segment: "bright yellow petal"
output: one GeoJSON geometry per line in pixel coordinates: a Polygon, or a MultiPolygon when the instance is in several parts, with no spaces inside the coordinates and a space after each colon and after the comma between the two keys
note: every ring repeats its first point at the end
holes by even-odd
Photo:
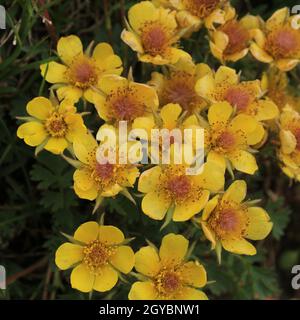
{"type": "Polygon", "coordinates": [[[181,263],[184,259],[186,255],[188,250],[189,242],[186,238],[181,235],[178,235],[171,233],[163,237],[160,249],[159,250],[159,255],[161,259],[161,261],[165,264],[171,263],[173,264],[177,264],[181,263]]]}
{"type": "Polygon", "coordinates": [[[251,243],[244,239],[229,239],[223,240],[225,239],[221,240],[223,248],[226,250],[230,252],[238,254],[251,255],[255,255],[256,253],[256,249],[251,243]]]}
{"type": "Polygon", "coordinates": [[[81,41],[77,36],[71,35],[69,36],[60,38],[57,45],[57,51],[60,58],[65,64],[70,65],[71,65],[75,58],[77,58],[83,54],[83,47],[81,41]]]}
{"type": "Polygon", "coordinates": [[[232,201],[238,204],[242,203],[245,198],[247,194],[247,185],[245,181],[243,180],[235,180],[226,191],[223,196],[222,198],[222,202],[231,201],[232,201]]]}
{"type": "Polygon", "coordinates": [[[128,15],[128,19],[131,26],[134,30],[135,32],[140,33],[140,28],[144,26],[145,22],[147,22],[155,20],[158,16],[158,11],[153,4],[149,1],[144,1],[139,3],[132,6],[129,10],[128,15]]]}
{"type": "Polygon", "coordinates": [[[281,71],[286,72],[290,71],[296,67],[300,61],[299,59],[281,59],[277,61],[276,60],[276,65],[281,71]]]}
{"type": "Polygon", "coordinates": [[[155,220],[162,220],[165,216],[165,215],[171,204],[169,200],[168,202],[164,197],[164,196],[159,193],[159,191],[151,191],[145,195],[142,201],[142,211],[151,218],[155,220]]]}
{"type": "Polygon", "coordinates": [[[283,8],[278,10],[268,19],[266,23],[266,27],[268,31],[272,31],[277,28],[282,26],[285,22],[289,15],[289,9],[286,7],[283,8]]]}
{"type": "Polygon", "coordinates": [[[32,100],[27,104],[26,109],[29,115],[30,115],[40,120],[44,120],[48,118],[51,113],[54,109],[53,105],[52,104],[49,99],[42,97],[37,97],[32,100]]]}
{"type": "Polygon", "coordinates": [[[222,168],[221,168],[216,164],[212,162],[206,162],[203,167],[203,172],[196,176],[191,177],[197,185],[202,188],[207,189],[213,192],[217,192],[223,189],[225,181],[224,176],[224,172],[222,168]]]}
{"type": "Polygon", "coordinates": [[[137,52],[142,54],[144,51],[140,40],[137,36],[137,35],[131,32],[124,29],[121,34],[121,39],[133,50],[137,52]]]}
{"type": "Polygon", "coordinates": [[[83,190],[88,190],[92,188],[94,183],[91,177],[91,175],[89,171],[82,169],[77,169],[74,173],[73,178],[75,183],[83,190]]]}
{"type": "Polygon", "coordinates": [[[264,127],[261,123],[257,123],[257,125],[256,129],[252,132],[247,134],[247,144],[250,145],[250,146],[259,144],[264,138],[266,134],[266,131],[264,127]]]}
{"type": "Polygon", "coordinates": [[[79,198],[88,200],[92,201],[96,199],[98,195],[98,190],[93,184],[93,187],[89,189],[86,190],[82,190],[75,182],[74,185],[74,190],[76,194],[79,198]]]}
{"type": "Polygon", "coordinates": [[[198,95],[206,99],[211,99],[211,95],[215,88],[215,81],[212,73],[208,73],[205,75],[196,82],[195,89],[198,95]]]}
{"type": "Polygon", "coordinates": [[[258,103],[257,112],[255,116],[258,121],[271,120],[275,118],[279,115],[279,110],[276,104],[270,100],[260,100],[258,103]]]}
{"type": "Polygon", "coordinates": [[[84,264],[81,264],[76,267],[73,270],[71,274],[71,285],[73,289],[76,289],[82,292],[88,292],[92,291],[95,278],[95,277],[88,269],[84,264]]]}
{"type": "Polygon", "coordinates": [[[99,238],[100,242],[104,243],[107,245],[114,245],[119,244],[123,242],[125,238],[123,232],[119,229],[117,227],[111,226],[100,226],[99,233],[99,238]]]}
{"type": "Polygon", "coordinates": [[[229,158],[233,165],[236,170],[249,174],[254,174],[258,169],[258,168],[255,157],[250,153],[246,151],[242,150],[240,150],[230,155],[229,158]]]}
{"type": "Polygon", "coordinates": [[[148,193],[155,190],[159,182],[159,179],[162,171],[160,166],[156,166],[154,167],[149,169],[143,172],[139,178],[138,187],[138,191],[142,192],[143,193],[148,193]]]}
{"type": "Polygon", "coordinates": [[[78,88],[71,86],[66,86],[58,88],[56,92],[59,100],[61,101],[65,99],[73,103],[76,103],[82,97],[83,93],[83,91],[79,88],[78,88]]]}
{"type": "Polygon", "coordinates": [[[80,225],[75,232],[74,235],[75,240],[77,240],[84,243],[89,243],[97,239],[99,232],[99,227],[98,223],[93,221],[89,221],[80,225]]]}
{"type": "Polygon", "coordinates": [[[55,256],[55,262],[58,268],[62,270],[65,270],[73,266],[79,262],[82,261],[83,257],[83,247],[79,245],[70,243],[63,243],[57,250],[55,256]]]}
{"type": "Polygon", "coordinates": [[[232,129],[232,130],[237,132],[240,131],[244,132],[247,136],[248,133],[252,133],[256,129],[258,124],[257,120],[253,117],[245,114],[239,114],[231,121],[230,126],[232,129]]]}
{"type": "Polygon", "coordinates": [[[187,262],[182,266],[181,271],[181,275],[182,273],[184,283],[198,288],[205,286],[207,282],[207,276],[205,268],[201,265],[194,262],[187,262]]]}
{"type": "Polygon", "coordinates": [[[51,61],[51,62],[44,64],[40,66],[41,74],[45,79],[47,82],[52,83],[64,83],[68,82],[68,80],[66,75],[67,67],[54,61],[51,61]]]}
{"type": "Polygon", "coordinates": [[[289,154],[295,151],[297,144],[297,140],[296,138],[291,131],[287,130],[280,130],[280,134],[279,134],[281,145],[281,149],[283,153],[288,154],[289,154]]]}
{"type": "Polygon", "coordinates": [[[129,300],[153,300],[157,299],[157,296],[158,294],[153,283],[149,281],[147,282],[134,282],[130,290],[128,297],[129,300]]]}
{"type": "Polygon", "coordinates": [[[267,212],[263,209],[259,207],[251,207],[247,210],[246,214],[249,220],[249,222],[247,226],[246,233],[245,237],[252,240],[261,240],[267,237],[270,232],[271,232],[273,225],[267,212]]]}
{"type": "Polygon", "coordinates": [[[253,56],[258,60],[265,63],[271,63],[273,60],[272,56],[271,56],[265,51],[259,47],[256,43],[252,43],[250,47],[250,50],[253,56]]]}
{"type": "Polygon", "coordinates": [[[101,81],[101,77],[104,75],[112,74],[116,75],[120,75],[122,73],[123,69],[122,65],[122,61],[120,57],[116,55],[112,55],[103,60],[96,60],[96,65],[99,69],[98,74],[99,79],[98,84],[98,86],[101,81]]]}
{"type": "Polygon", "coordinates": [[[113,49],[110,44],[106,43],[98,43],[94,49],[92,57],[96,60],[100,60],[100,61],[104,60],[108,57],[112,55],[114,55],[114,53],[113,49]]]}
{"type": "Polygon", "coordinates": [[[147,276],[152,277],[156,275],[159,272],[160,268],[160,262],[159,257],[157,252],[153,247],[149,246],[140,249],[135,255],[135,269],[140,273],[147,276]]]}
{"type": "Polygon", "coordinates": [[[164,127],[165,127],[170,130],[174,128],[181,113],[182,109],[179,104],[177,104],[169,103],[162,108],[160,112],[160,115],[164,123],[164,127]]]}
{"type": "Polygon", "coordinates": [[[128,81],[126,78],[115,75],[107,75],[103,77],[102,77],[100,82],[99,85],[99,89],[108,95],[113,91],[120,90],[123,88],[128,86],[128,81]]]}
{"type": "Polygon", "coordinates": [[[44,127],[41,123],[37,122],[26,122],[18,127],[17,134],[18,138],[24,139],[25,143],[31,146],[37,146],[44,142],[47,137],[47,133],[44,128],[44,127]]]}
{"type": "Polygon", "coordinates": [[[111,290],[116,284],[118,280],[118,273],[111,267],[107,265],[101,268],[98,275],[96,276],[95,281],[93,287],[94,290],[101,292],[103,292],[111,290]]]}
{"type": "Polygon", "coordinates": [[[224,85],[225,83],[229,85],[234,85],[238,83],[239,81],[239,77],[235,69],[229,68],[230,67],[221,66],[217,71],[215,75],[215,80],[217,85],[218,84],[224,85]]]}
{"type": "Polygon", "coordinates": [[[147,108],[147,111],[151,113],[158,108],[159,102],[157,94],[154,88],[144,84],[132,82],[129,83],[129,88],[136,92],[137,96],[143,97],[143,101],[147,108]]]}
{"type": "Polygon", "coordinates": [[[216,125],[220,123],[226,124],[228,121],[233,111],[233,109],[231,105],[227,102],[221,102],[213,104],[209,109],[208,114],[208,119],[210,124],[212,125],[216,125]]]}
{"type": "Polygon", "coordinates": [[[176,298],[179,300],[208,300],[208,298],[206,294],[202,291],[192,288],[188,287],[184,287],[181,292],[176,298]]]}
{"type": "Polygon", "coordinates": [[[110,258],[110,263],[117,269],[123,273],[127,274],[131,271],[134,265],[135,259],[134,253],[132,249],[128,246],[119,246],[121,247],[117,247],[115,254],[110,258]]]}
{"type": "Polygon", "coordinates": [[[55,154],[59,154],[63,152],[68,146],[68,143],[66,139],[64,138],[57,138],[51,137],[48,141],[44,148],[49,151],[55,154]]]}
{"type": "Polygon", "coordinates": [[[207,162],[212,162],[218,165],[222,170],[225,174],[226,166],[226,162],[224,156],[217,153],[213,151],[210,151],[207,157],[207,162]]]}
{"type": "Polygon", "coordinates": [[[214,233],[208,226],[206,222],[202,221],[200,221],[203,232],[206,237],[212,244],[212,249],[214,249],[216,245],[216,238],[214,233]]]}
{"type": "Polygon", "coordinates": [[[90,134],[86,134],[79,138],[74,139],[73,146],[74,152],[77,158],[82,162],[86,164],[88,164],[91,159],[91,154],[94,154],[98,145],[94,137],[90,134]]]}
{"type": "Polygon", "coordinates": [[[205,207],[203,212],[202,219],[204,221],[208,220],[209,217],[211,213],[216,207],[218,204],[220,196],[219,195],[215,195],[210,201],[208,201],[205,207]]]}

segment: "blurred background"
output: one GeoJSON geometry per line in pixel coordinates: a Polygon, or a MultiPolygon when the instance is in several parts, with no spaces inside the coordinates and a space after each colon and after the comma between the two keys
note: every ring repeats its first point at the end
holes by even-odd
{"type": "MultiPolygon", "coordinates": [[[[129,7],[138,1],[118,0],[100,0],[96,1],[80,0],[65,1],[57,0],[24,0],[6,1],[0,0],[0,4],[6,8],[6,30],[0,30],[0,259],[0,265],[5,265],[7,272],[7,290],[0,290],[0,299],[88,299],[88,296],[72,290],[69,284],[69,272],[59,272],[54,264],[54,251],[64,240],[60,232],[72,234],[80,223],[99,217],[91,217],[92,203],[77,198],[71,187],[73,170],[65,161],[44,151],[34,158],[34,149],[27,146],[15,136],[18,123],[16,116],[25,116],[25,107],[28,101],[39,95],[48,96],[48,85],[43,82],[39,70],[39,64],[55,59],[56,42],[59,37],[72,34],[78,35],[86,46],[93,40],[97,42],[108,41],[123,59],[125,76],[132,65],[136,81],[148,81],[153,67],[138,62],[135,54],[119,38],[124,25],[124,18],[129,7]]],[[[113,224],[126,231],[126,236],[137,237],[132,246],[136,249],[145,244],[145,238],[158,245],[163,234],[170,232],[180,232],[198,241],[194,253],[206,267],[210,283],[205,289],[210,299],[281,299],[300,298],[300,292],[291,288],[292,266],[300,263],[300,185],[289,181],[280,171],[272,144],[267,144],[259,155],[260,172],[247,180],[251,199],[262,199],[262,206],[267,209],[274,223],[272,234],[267,240],[258,243],[258,254],[252,258],[224,254],[222,266],[218,266],[215,256],[199,230],[191,229],[187,223],[171,223],[160,235],[157,231],[161,223],[149,219],[124,197],[119,196],[106,202],[106,224],[113,224]]],[[[241,17],[249,12],[267,18],[277,9],[285,6],[292,7],[300,2],[289,0],[236,0],[231,2],[241,17]]],[[[210,55],[205,29],[182,43],[183,47],[192,54],[196,62],[207,62],[212,67],[218,67],[218,62],[210,55]]],[[[253,60],[250,56],[233,66],[243,72],[243,76],[249,80],[259,78],[267,66],[253,60]]],[[[93,294],[94,299],[126,299],[132,280],[129,276],[129,284],[117,285],[109,294],[93,294]]],[[[97,117],[92,105],[87,105],[92,114],[85,118],[87,126],[95,131],[101,124],[101,120],[97,117]]],[[[298,68],[289,78],[297,93],[300,73],[298,68]]],[[[78,104],[79,111],[84,107],[78,104]]]]}

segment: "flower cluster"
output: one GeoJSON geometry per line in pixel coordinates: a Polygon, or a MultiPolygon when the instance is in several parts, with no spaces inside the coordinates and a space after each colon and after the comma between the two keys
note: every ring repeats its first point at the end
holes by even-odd
{"type": "MultiPolygon", "coordinates": [[[[240,18],[228,0],[158,0],[138,2],[130,8],[121,38],[137,55],[138,60],[153,66],[151,77],[144,83],[134,82],[132,69],[126,78],[123,74],[122,60],[106,42],[84,50],[81,40],[75,35],[60,38],[57,45],[58,60],[40,66],[42,78],[51,85],[50,98],[36,97],[27,104],[28,117],[19,117],[26,122],[18,127],[17,136],[36,149],[36,155],[43,149],[61,156],[74,167],[74,191],[79,198],[95,201],[95,213],[106,198],[113,198],[121,193],[136,204],[132,190],[136,186],[141,200],[141,213],[155,220],[164,221],[163,228],[172,221],[177,223],[186,222],[201,230],[221,263],[221,248],[232,253],[250,255],[256,254],[256,247],[247,240],[261,240],[267,237],[273,225],[267,212],[254,201],[247,200],[247,185],[245,180],[235,180],[236,173],[250,177],[260,169],[257,153],[269,140],[270,134],[275,135],[278,159],[283,172],[291,178],[300,181],[300,128],[299,99],[288,91],[288,79],[285,72],[295,68],[300,60],[300,31],[293,28],[287,8],[281,9],[265,22],[260,18],[249,14],[240,18]],[[149,168],[137,163],[103,162],[98,151],[107,141],[102,140],[103,130],[110,128],[117,133],[119,122],[127,121],[130,129],[143,129],[149,132],[154,129],[204,130],[204,162],[198,175],[185,174],[192,163],[177,164],[172,157],[170,164],[156,163],[149,168]],[[215,69],[201,61],[197,63],[193,60],[193,52],[185,52],[179,42],[198,32],[202,28],[206,29],[211,53],[222,65],[215,69]],[[250,52],[254,58],[270,65],[259,79],[250,80],[242,73],[225,65],[245,58],[250,52]],[[88,116],[88,112],[79,112],[78,101],[90,102],[102,123],[96,138],[84,124],[83,116],[88,116]]],[[[81,225],[56,252],[55,263],[62,271],[72,267],[71,286],[83,292],[111,290],[126,275],[137,278],[128,294],[129,299],[207,299],[206,294],[198,289],[205,286],[207,279],[205,268],[198,260],[190,261],[189,240],[182,235],[169,234],[163,237],[159,250],[152,244],[139,249],[135,254],[121,230],[91,220],[81,225]]],[[[192,153],[198,150],[194,140],[190,139],[184,147],[191,145],[192,153]]],[[[170,136],[171,155],[178,141],[170,136]]],[[[140,144],[143,140],[140,135],[134,143],[140,144]]]]}

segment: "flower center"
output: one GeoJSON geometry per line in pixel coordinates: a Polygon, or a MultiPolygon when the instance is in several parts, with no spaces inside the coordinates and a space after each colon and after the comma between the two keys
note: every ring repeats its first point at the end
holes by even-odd
{"type": "Polygon", "coordinates": [[[126,88],[115,93],[111,93],[107,98],[107,102],[109,106],[109,114],[110,118],[115,119],[119,121],[123,120],[127,121],[131,121],[138,117],[144,116],[146,107],[143,101],[142,102],[143,97],[138,97],[135,91],[131,88],[126,88]]]}
{"type": "Polygon", "coordinates": [[[167,189],[170,195],[174,200],[178,200],[186,198],[189,194],[191,190],[191,183],[187,176],[176,176],[178,177],[171,178],[167,183],[167,189]]]}
{"type": "Polygon", "coordinates": [[[236,141],[234,136],[231,132],[225,131],[218,136],[216,143],[216,146],[219,148],[224,149],[222,150],[227,151],[229,150],[234,146],[236,141]]]}
{"type": "Polygon", "coordinates": [[[99,268],[100,267],[108,263],[110,257],[114,254],[115,250],[113,247],[109,247],[105,245],[98,240],[94,240],[85,246],[83,250],[83,256],[84,254],[83,262],[92,272],[97,273],[99,268]]]}
{"type": "Polygon", "coordinates": [[[95,177],[102,180],[108,180],[112,178],[114,174],[115,165],[109,163],[103,164],[101,164],[97,162],[96,164],[95,171],[95,177]]]}
{"type": "Polygon", "coordinates": [[[186,72],[176,71],[171,74],[171,78],[166,80],[164,88],[162,93],[162,97],[164,104],[173,103],[178,103],[183,109],[192,113],[196,107],[200,104],[204,104],[204,100],[196,95],[194,89],[196,80],[194,76],[186,72]]]}
{"type": "Polygon", "coordinates": [[[269,33],[267,37],[266,46],[266,50],[272,54],[276,59],[287,58],[292,58],[298,55],[300,50],[300,32],[289,27],[283,27],[285,28],[275,30],[269,33]]]}
{"type": "Polygon", "coordinates": [[[81,57],[76,60],[75,60],[67,71],[70,82],[75,86],[84,89],[86,89],[96,84],[98,79],[97,74],[97,69],[92,59],[87,57],[81,57]]]}
{"type": "Polygon", "coordinates": [[[241,112],[246,111],[251,101],[251,98],[249,94],[246,90],[244,90],[241,88],[229,88],[226,93],[225,96],[225,100],[229,102],[232,106],[237,108],[238,109],[236,110],[241,112]]]}
{"type": "Polygon", "coordinates": [[[208,16],[216,9],[220,2],[220,0],[183,0],[183,3],[186,9],[199,18],[204,18],[208,16]]]}
{"type": "Polygon", "coordinates": [[[63,115],[59,114],[58,112],[54,112],[45,122],[45,128],[47,132],[48,132],[50,136],[58,138],[64,137],[66,135],[68,128],[68,127],[64,119],[63,115]]]}
{"type": "Polygon", "coordinates": [[[141,40],[143,45],[144,51],[148,54],[152,56],[163,55],[165,54],[167,49],[171,43],[170,36],[170,31],[166,27],[159,23],[155,21],[153,22],[146,22],[143,28],[142,29],[141,36],[141,40]]]}
{"type": "Polygon", "coordinates": [[[209,218],[208,222],[211,227],[214,231],[219,239],[230,238],[241,238],[245,232],[247,223],[247,219],[245,215],[242,207],[236,207],[236,205],[230,203],[226,203],[224,207],[216,208],[209,218]]]}
{"type": "Polygon", "coordinates": [[[182,287],[182,279],[179,272],[169,268],[165,267],[158,273],[158,274],[155,279],[154,282],[159,293],[163,298],[169,299],[173,297],[182,287]]]}
{"type": "Polygon", "coordinates": [[[225,54],[230,55],[241,51],[246,48],[247,48],[248,42],[250,39],[249,32],[237,21],[228,21],[222,28],[221,26],[221,31],[227,35],[229,39],[229,42],[224,52],[225,54]]]}

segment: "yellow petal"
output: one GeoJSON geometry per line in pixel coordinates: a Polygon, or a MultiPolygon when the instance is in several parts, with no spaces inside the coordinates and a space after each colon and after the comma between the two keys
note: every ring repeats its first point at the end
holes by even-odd
{"type": "Polygon", "coordinates": [[[51,62],[44,64],[40,66],[41,74],[45,79],[47,82],[52,83],[64,83],[68,82],[68,80],[66,75],[67,67],[54,61],[51,61],[51,62]]]}
{"type": "Polygon", "coordinates": [[[73,176],[74,181],[80,188],[81,189],[85,191],[90,189],[93,187],[93,183],[94,183],[91,177],[91,175],[89,171],[82,169],[76,169],[73,176]]]}
{"type": "Polygon", "coordinates": [[[102,191],[101,196],[106,197],[112,197],[118,194],[123,188],[123,187],[116,183],[117,184],[115,184],[109,188],[102,191]]]}
{"type": "Polygon", "coordinates": [[[94,93],[92,99],[96,109],[100,118],[106,121],[110,120],[109,119],[109,107],[106,102],[106,97],[97,93],[94,93]]]}
{"type": "Polygon", "coordinates": [[[101,224],[99,231],[99,238],[100,242],[104,243],[107,245],[114,245],[119,244],[123,242],[125,238],[123,232],[119,229],[117,227],[111,226],[102,226],[101,224]]]}
{"type": "Polygon", "coordinates": [[[201,265],[194,262],[187,262],[182,266],[181,271],[181,275],[182,273],[184,283],[199,288],[205,286],[207,282],[207,276],[205,268],[201,265]]]}
{"type": "Polygon", "coordinates": [[[76,103],[82,97],[83,91],[79,88],[78,88],[71,86],[66,86],[58,88],[56,92],[59,100],[61,101],[65,99],[73,103],[76,103]]]}
{"type": "Polygon", "coordinates": [[[145,193],[148,193],[155,190],[159,182],[159,179],[162,171],[160,166],[156,166],[154,167],[149,169],[143,172],[139,178],[138,187],[138,191],[145,193]]]}
{"type": "Polygon", "coordinates": [[[212,249],[214,249],[216,245],[216,238],[214,233],[208,226],[206,222],[202,221],[200,221],[203,232],[206,237],[212,244],[212,249]]]}
{"type": "Polygon", "coordinates": [[[266,37],[264,33],[261,29],[252,29],[254,30],[250,30],[252,31],[250,32],[255,41],[258,46],[258,47],[263,48],[265,47],[266,39],[266,37]]]}
{"type": "Polygon", "coordinates": [[[215,125],[221,123],[226,124],[228,121],[233,111],[233,109],[231,105],[227,102],[220,102],[212,105],[209,109],[208,114],[208,118],[209,122],[211,125],[215,125]]]}
{"type": "Polygon", "coordinates": [[[151,113],[158,108],[159,102],[157,94],[154,88],[144,84],[132,82],[131,83],[130,81],[129,86],[130,91],[131,89],[136,92],[137,96],[142,97],[143,97],[143,101],[147,108],[147,111],[151,113]]]}
{"type": "Polygon", "coordinates": [[[260,100],[258,103],[257,112],[255,116],[258,121],[271,120],[275,118],[279,115],[279,110],[277,106],[273,101],[269,100],[260,100]]]}
{"type": "Polygon", "coordinates": [[[75,182],[74,184],[74,190],[77,196],[82,199],[86,199],[92,201],[96,199],[98,195],[98,189],[94,184],[90,189],[84,190],[82,190],[75,182]]]}
{"type": "Polygon", "coordinates": [[[173,221],[186,221],[190,219],[196,214],[200,212],[203,209],[207,202],[209,198],[210,194],[210,192],[206,190],[203,190],[202,193],[201,197],[196,200],[198,201],[188,201],[184,203],[179,205],[177,204],[174,211],[173,216],[173,221]]]}
{"type": "Polygon", "coordinates": [[[18,127],[17,134],[18,138],[24,139],[25,143],[31,146],[37,146],[41,144],[47,138],[47,134],[42,124],[38,122],[26,122],[18,127]]]}
{"type": "Polygon", "coordinates": [[[241,131],[247,135],[248,133],[252,133],[256,129],[258,124],[257,120],[253,117],[245,114],[239,114],[232,120],[230,126],[233,130],[237,132],[241,131]]]}
{"type": "Polygon", "coordinates": [[[110,263],[117,269],[123,273],[127,274],[131,271],[134,265],[135,259],[134,253],[132,249],[128,246],[119,246],[121,247],[117,247],[115,254],[110,258],[110,263]]]}
{"type": "Polygon", "coordinates": [[[248,134],[247,135],[247,144],[250,145],[250,146],[259,144],[264,138],[266,134],[266,130],[265,130],[263,125],[261,123],[257,123],[257,125],[256,129],[252,132],[248,134]]]}
{"type": "Polygon", "coordinates": [[[223,248],[226,250],[230,252],[238,254],[251,255],[255,255],[256,253],[256,249],[251,243],[244,239],[222,239],[224,240],[221,240],[223,248]]]}
{"type": "Polygon", "coordinates": [[[267,212],[263,209],[259,207],[251,207],[247,210],[246,214],[249,220],[249,222],[247,226],[246,233],[245,237],[252,240],[261,240],[267,237],[270,232],[271,232],[273,225],[267,212]]]}
{"type": "Polygon", "coordinates": [[[101,78],[103,75],[112,74],[119,75],[122,73],[123,69],[122,65],[122,61],[120,57],[116,55],[112,55],[103,60],[96,60],[96,66],[101,70],[98,70],[98,76],[99,78],[98,85],[100,80],[101,82],[101,78]]]}
{"type": "Polygon", "coordinates": [[[205,207],[203,212],[202,219],[204,221],[208,220],[209,217],[211,213],[216,207],[218,204],[220,196],[219,195],[215,195],[210,201],[208,201],[205,207]]]}
{"type": "Polygon", "coordinates": [[[240,60],[245,57],[248,53],[249,52],[249,48],[246,48],[242,50],[241,51],[230,55],[226,55],[225,59],[228,61],[236,62],[236,61],[240,60]]]}
{"type": "Polygon", "coordinates": [[[100,61],[104,60],[108,57],[112,55],[114,55],[114,53],[113,49],[110,44],[106,43],[99,43],[94,49],[93,54],[93,58],[96,60],[100,60],[100,61]]]}
{"type": "Polygon", "coordinates": [[[51,137],[48,141],[44,148],[49,151],[55,154],[59,154],[63,152],[68,146],[68,143],[66,139],[64,138],[57,138],[51,137]]]}
{"type": "Polygon", "coordinates": [[[77,58],[82,55],[83,55],[83,49],[81,41],[77,36],[71,35],[69,36],[60,38],[57,45],[57,51],[60,58],[65,64],[70,65],[71,65],[75,58],[77,58]]]}
{"type": "Polygon", "coordinates": [[[213,192],[217,192],[223,189],[225,181],[224,176],[224,172],[222,168],[221,168],[216,164],[212,162],[206,162],[203,167],[203,172],[196,176],[191,177],[197,185],[202,188],[207,189],[213,192]]]}
{"type": "Polygon", "coordinates": [[[54,108],[50,100],[43,97],[37,97],[32,100],[27,104],[26,109],[29,115],[30,115],[40,120],[44,120],[48,118],[50,114],[54,109],[54,108]]]}
{"type": "Polygon", "coordinates": [[[206,294],[202,291],[192,288],[188,287],[184,287],[181,292],[176,298],[179,300],[208,300],[208,298],[206,294]]]}
{"type": "Polygon", "coordinates": [[[58,268],[62,270],[65,270],[71,267],[82,260],[83,258],[83,247],[79,245],[70,243],[63,243],[57,250],[55,256],[55,262],[58,268]]]}
{"type": "Polygon", "coordinates": [[[296,138],[291,131],[287,130],[280,130],[280,136],[279,134],[281,145],[281,149],[283,153],[288,154],[289,154],[295,151],[297,144],[297,140],[296,138]]]}
{"type": "Polygon", "coordinates": [[[133,50],[141,54],[144,52],[140,39],[137,36],[137,35],[131,32],[124,29],[121,34],[121,39],[133,50]]]}
{"type": "Polygon", "coordinates": [[[226,162],[224,156],[217,153],[213,151],[210,151],[207,157],[207,162],[212,162],[218,165],[222,170],[225,174],[226,166],[226,162]]]}
{"type": "Polygon", "coordinates": [[[215,75],[215,80],[217,85],[218,84],[225,85],[223,84],[233,85],[237,84],[239,81],[239,77],[235,69],[229,68],[230,67],[221,66],[217,71],[215,75]]]}
{"type": "Polygon", "coordinates": [[[229,42],[229,40],[228,36],[224,33],[220,31],[216,31],[213,33],[213,37],[214,43],[218,49],[222,52],[225,50],[229,42]]]}
{"type": "Polygon", "coordinates": [[[245,181],[243,180],[235,180],[226,191],[223,196],[222,198],[222,202],[231,201],[232,201],[238,204],[242,203],[245,198],[247,194],[247,185],[245,181]]]}
{"type": "Polygon", "coordinates": [[[100,82],[99,85],[99,89],[102,91],[107,95],[111,94],[113,90],[114,91],[119,90],[128,86],[128,81],[126,78],[115,75],[107,75],[102,77],[100,82]]]}
{"type": "Polygon", "coordinates": [[[73,289],[76,289],[82,292],[88,292],[92,291],[95,278],[95,277],[87,268],[84,264],[81,264],[76,267],[73,270],[71,274],[71,285],[73,289]]]}
{"type": "Polygon", "coordinates": [[[276,65],[281,71],[286,72],[290,71],[296,67],[300,61],[299,59],[281,59],[277,61],[276,60],[276,65]]]}
{"type": "MultiPolygon", "coordinates": [[[[79,138],[74,139],[73,146],[74,152],[77,158],[82,162],[86,164],[88,164],[91,159],[91,154],[94,154],[98,145],[94,137],[90,134],[86,134],[79,138]]],[[[96,154],[95,157],[96,159],[96,154]]]]}
{"type": "Polygon", "coordinates": [[[169,103],[162,108],[160,112],[160,115],[164,123],[164,127],[165,127],[170,130],[174,128],[181,113],[182,109],[179,104],[177,104],[169,103]]]}
{"type": "Polygon", "coordinates": [[[247,151],[241,150],[229,155],[229,158],[233,165],[236,170],[249,174],[254,174],[258,169],[258,168],[255,157],[247,151]]]}
{"type": "Polygon", "coordinates": [[[286,7],[283,8],[278,10],[268,19],[266,23],[266,27],[268,31],[272,31],[277,28],[283,26],[283,25],[288,17],[289,15],[289,9],[286,7]]]}
{"type": "Polygon", "coordinates": [[[171,48],[170,49],[170,54],[169,59],[168,57],[170,63],[173,64],[177,63],[180,59],[192,59],[190,55],[186,51],[173,47],[171,48]]]}
{"type": "Polygon", "coordinates": [[[188,250],[189,242],[186,238],[181,235],[178,235],[171,233],[163,237],[160,249],[159,250],[159,255],[161,259],[161,261],[165,264],[171,263],[173,264],[177,264],[181,263],[184,259],[186,255],[188,250]]]}
{"type": "Polygon", "coordinates": [[[99,224],[93,221],[89,221],[80,225],[75,232],[74,235],[75,240],[77,240],[84,243],[89,243],[92,241],[96,240],[98,238],[99,230],[99,224]]]}
{"type": "Polygon", "coordinates": [[[273,60],[273,58],[265,51],[261,48],[255,43],[252,43],[250,47],[250,50],[253,56],[258,60],[265,63],[271,63],[273,60]]]}
{"type": "Polygon", "coordinates": [[[105,266],[100,269],[99,273],[96,277],[94,282],[93,289],[100,292],[103,292],[111,290],[116,284],[118,280],[118,274],[112,267],[108,266],[105,266]]]}
{"type": "Polygon", "coordinates": [[[151,191],[145,195],[142,201],[142,211],[151,218],[155,220],[162,220],[165,216],[165,215],[171,204],[170,201],[166,200],[163,195],[156,191],[151,191]]]}
{"type": "Polygon", "coordinates": [[[153,4],[149,1],[144,1],[134,5],[129,9],[128,16],[129,22],[131,26],[134,30],[135,32],[140,33],[141,29],[144,25],[147,22],[155,20],[158,16],[158,11],[153,4]]]}
{"type": "Polygon", "coordinates": [[[147,276],[152,277],[156,275],[159,272],[160,268],[160,262],[158,254],[154,248],[150,246],[148,246],[140,249],[135,255],[135,269],[140,273],[147,276]]]}
{"type": "Polygon", "coordinates": [[[210,73],[209,73],[205,75],[196,82],[195,89],[198,95],[204,98],[209,99],[211,98],[211,95],[215,89],[215,81],[213,75],[210,73]]]}
{"type": "Polygon", "coordinates": [[[130,290],[128,297],[129,300],[153,300],[157,299],[157,296],[158,294],[153,283],[149,281],[147,282],[134,282],[130,290]]]}

